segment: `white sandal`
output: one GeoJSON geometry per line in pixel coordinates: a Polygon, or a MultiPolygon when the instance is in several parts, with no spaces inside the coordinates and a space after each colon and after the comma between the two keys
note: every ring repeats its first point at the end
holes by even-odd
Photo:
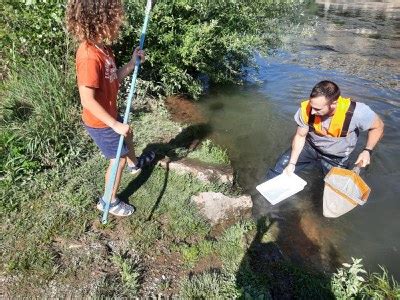
{"type": "MultiPolygon", "coordinates": [[[[117,216],[128,216],[132,214],[135,210],[135,208],[131,205],[124,202],[117,198],[116,197],[116,201],[110,203],[109,212],[109,213],[114,215],[117,216]]],[[[97,203],[97,207],[100,211],[104,211],[106,204],[102,197],[100,199],[99,197],[99,202],[97,203]]]]}

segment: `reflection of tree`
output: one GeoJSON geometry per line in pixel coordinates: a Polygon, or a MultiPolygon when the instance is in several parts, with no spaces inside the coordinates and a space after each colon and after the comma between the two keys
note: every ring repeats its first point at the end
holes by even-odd
{"type": "Polygon", "coordinates": [[[400,1],[396,0],[387,0],[383,2],[373,1],[365,1],[343,0],[316,0],[316,4],[324,5],[324,10],[326,11],[332,8],[332,9],[345,11],[368,10],[372,12],[381,13],[388,17],[394,17],[396,13],[400,8],[400,1]]]}

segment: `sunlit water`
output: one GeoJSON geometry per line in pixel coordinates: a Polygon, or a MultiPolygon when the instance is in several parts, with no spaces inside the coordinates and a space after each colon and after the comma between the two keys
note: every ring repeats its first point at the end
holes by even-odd
{"type": "MultiPolygon", "coordinates": [[[[270,214],[276,219],[277,241],[288,255],[296,260],[330,271],[352,257],[362,258],[365,265],[371,271],[378,270],[378,265],[386,266],[391,274],[400,280],[400,92],[400,1],[371,2],[362,1],[351,4],[336,4],[332,1],[317,1],[313,14],[319,18],[315,34],[304,38],[290,38],[289,49],[279,51],[274,57],[258,58],[260,69],[258,74],[253,73],[258,80],[251,79],[241,88],[219,88],[211,91],[200,104],[213,129],[213,139],[228,149],[233,165],[238,174],[238,181],[253,197],[255,217],[270,214]],[[323,79],[329,79],[338,83],[344,96],[366,103],[381,116],[385,123],[385,135],[373,155],[371,165],[362,175],[372,190],[368,203],[337,219],[323,218],[322,211],[323,178],[318,169],[307,170],[299,175],[308,182],[305,190],[276,206],[271,206],[255,191],[255,186],[261,182],[267,169],[289,145],[296,127],[293,116],[301,100],[307,98],[314,84],[323,79]]],[[[359,152],[365,143],[364,133],[355,152],[359,152]]]]}

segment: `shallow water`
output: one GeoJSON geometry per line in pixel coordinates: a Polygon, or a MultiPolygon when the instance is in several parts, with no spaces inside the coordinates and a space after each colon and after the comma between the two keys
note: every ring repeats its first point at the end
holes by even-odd
{"type": "MultiPolygon", "coordinates": [[[[349,261],[351,257],[360,257],[370,271],[379,270],[378,265],[386,266],[391,274],[400,280],[400,135],[399,131],[400,107],[400,1],[371,2],[367,1],[343,4],[348,1],[316,1],[313,14],[319,18],[314,35],[302,38],[288,37],[288,46],[271,57],[257,59],[260,69],[245,85],[239,88],[229,87],[212,89],[200,104],[213,129],[213,139],[228,149],[234,167],[237,171],[239,183],[253,196],[255,217],[270,214],[277,220],[277,241],[288,255],[300,262],[309,263],[324,270],[331,271],[344,261],[349,261]],[[255,186],[261,182],[267,169],[289,145],[296,127],[293,116],[301,100],[307,98],[314,84],[323,79],[329,79],[338,83],[344,96],[366,103],[381,116],[385,123],[385,136],[376,149],[370,166],[362,175],[372,190],[368,203],[337,219],[327,219],[322,216],[322,176],[318,169],[307,170],[299,175],[309,183],[303,191],[278,205],[272,207],[255,191],[255,186]]],[[[365,134],[362,134],[354,155],[358,153],[365,143],[365,134]]]]}

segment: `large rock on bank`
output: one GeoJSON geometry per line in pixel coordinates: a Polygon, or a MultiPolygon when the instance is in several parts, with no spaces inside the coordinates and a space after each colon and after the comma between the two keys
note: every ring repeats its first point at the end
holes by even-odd
{"type": "Polygon", "coordinates": [[[234,179],[233,169],[229,166],[213,166],[209,164],[206,164],[196,160],[185,158],[178,161],[170,161],[167,159],[162,160],[158,163],[163,167],[181,174],[187,173],[191,174],[198,179],[203,182],[207,182],[208,183],[218,181],[223,183],[232,184],[234,179]]]}
{"type": "Polygon", "coordinates": [[[227,220],[231,220],[236,218],[247,214],[251,211],[252,205],[251,196],[245,195],[238,197],[230,197],[226,196],[221,193],[209,192],[204,192],[199,194],[192,197],[191,201],[196,204],[199,209],[201,214],[209,221],[211,225],[215,225],[223,222],[227,220]]]}

